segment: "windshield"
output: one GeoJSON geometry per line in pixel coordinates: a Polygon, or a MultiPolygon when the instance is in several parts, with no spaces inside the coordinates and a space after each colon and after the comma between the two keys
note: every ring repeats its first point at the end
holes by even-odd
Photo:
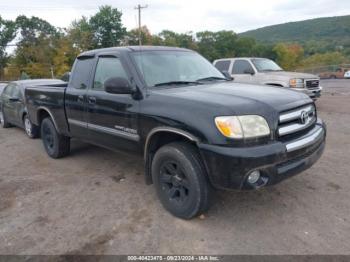
{"type": "Polygon", "coordinates": [[[195,84],[195,82],[205,79],[225,79],[221,72],[216,69],[213,65],[204,58],[195,52],[181,51],[146,51],[142,52],[138,52],[132,53],[135,59],[138,67],[144,78],[148,86],[152,87],[156,86],[160,86],[165,83],[191,84],[195,84]]]}
{"type": "Polygon", "coordinates": [[[256,68],[259,72],[264,71],[282,71],[284,70],[273,61],[268,59],[258,58],[260,59],[252,59],[252,61],[256,68]]]}

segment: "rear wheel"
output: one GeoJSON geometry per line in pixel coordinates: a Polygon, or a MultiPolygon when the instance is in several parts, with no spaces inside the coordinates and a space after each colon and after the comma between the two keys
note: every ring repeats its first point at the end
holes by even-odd
{"type": "Polygon", "coordinates": [[[65,156],[69,154],[70,148],[70,138],[62,135],[58,133],[51,119],[48,117],[43,120],[41,126],[41,136],[43,141],[44,147],[48,155],[53,158],[60,158],[65,156]]]}
{"type": "Polygon", "coordinates": [[[1,109],[0,111],[0,118],[1,126],[4,128],[9,128],[11,126],[9,122],[8,123],[5,115],[1,109]]]}
{"type": "Polygon", "coordinates": [[[34,139],[32,138],[37,138],[39,135],[39,128],[33,124],[32,123],[29,118],[27,114],[23,117],[23,123],[25,131],[28,137],[34,139]]]}
{"type": "Polygon", "coordinates": [[[152,176],[157,192],[159,198],[165,209],[175,216],[185,219],[189,219],[194,217],[207,210],[209,205],[209,186],[203,166],[199,155],[193,146],[185,143],[171,143],[160,148],[156,153],[152,162],[152,176]]]}

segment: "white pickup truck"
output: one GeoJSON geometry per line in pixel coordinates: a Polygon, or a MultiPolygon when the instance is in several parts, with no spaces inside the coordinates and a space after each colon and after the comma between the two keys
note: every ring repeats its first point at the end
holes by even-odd
{"type": "Polygon", "coordinates": [[[322,87],[320,85],[320,77],[310,74],[283,71],[283,69],[272,60],[264,58],[226,58],[224,59],[215,60],[213,64],[217,68],[222,72],[228,73],[233,77],[235,82],[245,83],[267,85],[288,88],[307,94],[310,97],[315,100],[321,96],[322,87]]]}

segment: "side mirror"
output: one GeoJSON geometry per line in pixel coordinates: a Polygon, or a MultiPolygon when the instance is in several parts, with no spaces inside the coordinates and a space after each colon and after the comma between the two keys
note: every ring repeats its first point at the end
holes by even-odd
{"type": "Polygon", "coordinates": [[[69,82],[71,74],[71,72],[66,72],[66,74],[65,72],[61,78],[61,80],[65,82],[69,82]]]}
{"type": "Polygon", "coordinates": [[[130,94],[134,93],[134,89],[131,87],[129,82],[127,79],[118,77],[114,77],[106,80],[104,84],[105,91],[108,93],[115,94],[130,94]]]}
{"type": "Polygon", "coordinates": [[[235,79],[230,75],[231,74],[227,71],[221,71],[221,72],[224,76],[226,79],[231,81],[235,79]]]}
{"type": "Polygon", "coordinates": [[[247,69],[244,70],[244,74],[248,74],[253,75],[255,74],[254,70],[251,68],[247,69]]]}

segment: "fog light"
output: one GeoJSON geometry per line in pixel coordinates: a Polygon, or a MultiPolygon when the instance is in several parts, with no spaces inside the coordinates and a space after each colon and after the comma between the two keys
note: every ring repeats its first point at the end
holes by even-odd
{"type": "Polygon", "coordinates": [[[247,183],[254,184],[259,180],[260,176],[260,171],[256,170],[256,171],[251,172],[248,177],[247,181],[249,182],[247,183]]]}

